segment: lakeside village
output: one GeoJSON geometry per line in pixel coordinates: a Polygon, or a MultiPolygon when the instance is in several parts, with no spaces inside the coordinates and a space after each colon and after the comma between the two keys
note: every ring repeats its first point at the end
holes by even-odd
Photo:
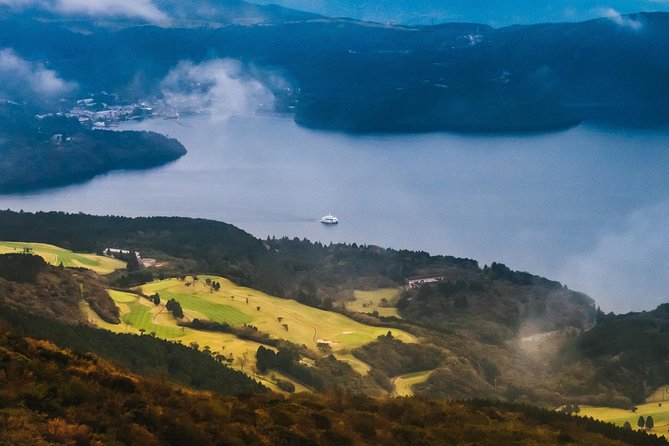
{"type": "Polygon", "coordinates": [[[132,121],[139,121],[150,118],[179,119],[179,112],[168,106],[162,101],[158,100],[154,102],[144,101],[140,103],[120,103],[118,95],[104,92],[84,98],[78,99],[72,108],[64,112],[36,115],[37,120],[52,116],[64,116],[77,119],[82,126],[94,129],[101,129],[118,126],[121,122],[132,121]]]}

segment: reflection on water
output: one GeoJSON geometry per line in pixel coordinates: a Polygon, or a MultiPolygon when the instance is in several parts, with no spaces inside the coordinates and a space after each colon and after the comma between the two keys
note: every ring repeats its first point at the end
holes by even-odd
{"type": "Polygon", "coordinates": [[[189,155],[170,165],[145,172],[119,172],[100,177],[86,184],[22,196],[0,196],[0,208],[78,211],[98,214],[141,215],[175,215],[212,218],[232,223],[259,237],[284,235],[328,242],[346,241],[474,258],[483,263],[500,260],[515,269],[526,270],[563,281],[571,287],[591,293],[608,310],[646,309],[669,298],[669,259],[669,174],[668,133],[610,133],[582,127],[554,134],[523,136],[470,136],[443,134],[362,137],[304,130],[285,118],[254,117],[215,122],[195,118],[178,121],[151,121],[133,126],[168,134],[179,139],[189,149],[189,155]],[[318,220],[330,211],[342,222],[334,227],[320,224],[318,220]]]}

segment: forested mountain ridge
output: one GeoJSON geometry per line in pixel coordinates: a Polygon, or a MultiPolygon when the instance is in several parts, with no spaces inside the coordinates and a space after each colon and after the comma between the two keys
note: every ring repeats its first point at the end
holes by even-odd
{"type": "MultiPolygon", "coordinates": [[[[250,286],[277,296],[292,298],[311,306],[329,308],[352,298],[352,290],[404,285],[407,277],[428,275],[444,277],[442,283],[435,291],[444,295],[438,301],[448,305],[437,309],[433,306],[429,313],[438,318],[449,312],[449,296],[463,289],[488,302],[479,306],[472,301],[472,312],[460,307],[460,314],[478,314],[485,309],[493,312],[484,319],[508,325],[511,329],[500,341],[514,335],[525,318],[539,319],[548,318],[544,329],[554,329],[566,326],[587,327],[594,318],[594,304],[591,299],[567,289],[559,283],[525,273],[513,272],[503,265],[494,264],[492,268],[480,268],[476,261],[448,256],[432,256],[423,252],[399,251],[377,247],[340,244],[327,246],[298,239],[275,239],[259,240],[231,225],[209,220],[181,218],[152,217],[148,218],[100,217],[78,214],[0,211],[0,232],[6,240],[45,242],[82,252],[100,252],[111,246],[140,251],[146,255],[172,261],[177,270],[166,268],[117,274],[113,279],[124,285],[151,281],[156,275],[194,273],[220,274],[243,285],[250,286]],[[544,300],[550,295],[564,306],[565,315],[558,317],[556,309],[544,300]],[[570,317],[568,307],[574,310],[570,317]],[[496,307],[501,314],[493,313],[496,307]]],[[[431,288],[427,287],[412,301],[410,292],[400,304],[408,319],[424,324],[419,317],[420,307],[432,301],[421,297],[431,295],[431,288]]]]}
{"type": "Polygon", "coordinates": [[[198,63],[217,58],[234,58],[251,67],[250,77],[265,72],[258,80],[278,75],[286,81],[272,91],[287,110],[294,110],[297,121],[306,126],[356,132],[413,132],[446,130],[483,132],[540,131],[567,127],[583,121],[610,125],[651,126],[666,124],[666,105],[669,92],[663,80],[669,70],[666,46],[653,44],[667,40],[669,13],[644,13],[627,16],[620,22],[607,18],[584,22],[517,26],[497,29],[477,24],[447,24],[429,27],[382,26],[347,20],[310,20],[259,26],[229,26],[218,29],[181,29],[150,27],[132,27],[116,31],[96,30],[83,35],[56,24],[49,25],[8,17],[1,21],[0,46],[12,48],[26,60],[49,60],[49,66],[65,79],[77,82],[81,90],[117,92],[129,100],[161,96],[160,83],[181,60],[198,63]]]}
{"type": "MultiPolygon", "coordinates": [[[[664,386],[669,380],[669,304],[663,304],[651,311],[637,312],[620,315],[600,313],[593,328],[565,345],[561,354],[564,359],[565,376],[585,375],[585,379],[579,383],[566,379],[563,384],[573,392],[580,392],[584,395],[597,392],[604,388],[611,392],[620,391],[636,402],[643,401],[649,393],[649,389],[654,389],[664,386]]],[[[616,395],[618,399],[617,407],[629,408],[629,400],[616,395]]]]}
{"type": "MultiPolygon", "coordinates": [[[[182,277],[186,274],[219,274],[245,285],[260,289],[279,297],[294,298],[303,304],[341,312],[366,324],[412,332],[427,346],[425,350],[408,344],[378,341],[374,350],[355,353],[369,359],[383,373],[374,375],[378,385],[388,387],[390,378],[405,370],[388,369],[376,358],[418,354],[426,354],[425,365],[436,370],[415,392],[426,395],[442,395],[449,398],[493,397],[513,401],[533,401],[548,405],[558,405],[571,400],[576,394],[555,391],[555,366],[542,355],[528,355],[516,346],[521,337],[554,330],[561,337],[572,337],[593,324],[595,309],[592,300],[555,282],[526,273],[514,272],[499,263],[481,269],[474,260],[357,245],[324,245],[303,240],[275,239],[259,240],[233,226],[218,222],[198,219],[153,217],[149,218],[102,217],[78,214],[0,211],[0,232],[6,240],[29,240],[55,244],[83,252],[102,252],[108,247],[133,250],[157,259],[163,266],[132,271],[117,271],[104,280],[125,288],[165,277],[182,277]],[[354,290],[404,286],[406,276],[441,276],[438,284],[405,289],[396,307],[402,319],[349,311],[346,307],[353,297],[354,290]]],[[[313,381],[324,388],[334,384],[336,375],[347,376],[344,369],[332,376],[333,370],[344,366],[353,381],[355,373],[339,361],[318,360],[322,353],[310,353],[310,360],[316,359],[321,377],[313,381]]],[[[276,341],[268,342],[259,333],[251,337],[276,348],[276,341]]],[[[28,336],[46,335],[29,324],[28,336]]],[[[301,356],[300,346],[281,347],[301,356]]],[[[360,380],[359,389],[374,387],[360,380]]],[[[621,389],[629,402],[635,397],[621,389]]]]}

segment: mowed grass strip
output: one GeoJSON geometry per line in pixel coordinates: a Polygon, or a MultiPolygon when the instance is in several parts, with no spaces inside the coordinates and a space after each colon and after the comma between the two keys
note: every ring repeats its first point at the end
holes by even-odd
{"type": "Polygon", "coordinates": [[[20,253],[27,249],[33,254],[42,257],[46,262],[54,265],[58,265],[62,264],[67,267],[81,267],[90,269],[100,274],[109,274],[115,270],[125,268],[126,263],[116,259],[98,255],[77,253],[53,245],[38,243],[16,242],[0,242],[0,254],[13,253],[20,253]]]}
{"type": "MultiPolygon", "coordinates": [[[[293,300],[277,298],[253,289],[241,287],[222,277],[208,276],[199,276],[199,280],[195,281],[190,277],[185,280],[171,279],[149,283],[142,286],[142,292],[148,294],[159,293],[163,302],[172,297],[179,301],[187,315],[189,309],[207,317],[211,320],[238,324],[249,323],[274,337],[286,339],[299,345],[306,345],[310,348],[316,348],[318,342],[330,342],[335,353],[363,345],[388,332],[387,328],[375,327],[362,324],[338,313],[321,310],[303,305],[293,300]],[[220,283],[222,288],[217,292],[212,292],[209,286],[204,285],[207,278],[220,283]],[[237,316],[238,323],[232,320],[239,312],[245,317],[237,316]]],[[[403,331],[392,329],[393,335],[404,342],[416,342],[415,337],[403,331]]]]}
{"type": "Polygon", "coordinates": [[[200,296],[192,294],[176,293],[166,290],[159,293],[162,302],[166,303],[168,300],[173,298],[179,302],[184,310],[185,314],[188,315],[188,309],[205,316],[209,320],[221,323],[227,323],[237,325],[249,324],[253,321],[253,317],[229,305],[216,303],[201,298],[200,296]]]}

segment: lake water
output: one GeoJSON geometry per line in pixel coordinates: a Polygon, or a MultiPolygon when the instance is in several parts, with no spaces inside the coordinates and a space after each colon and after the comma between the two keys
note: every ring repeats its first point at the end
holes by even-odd
{"type": "Polygon", "coordinates": [[[669,131],[610,131],[581,127],[558,133],[524,136],[473,136],[441,134],[360,137],[302,129],[287,118],[258,116],[216,121],[200,118],[146,121],[126,128],[154,130],[177,138],[190,150],[188,155],[168,166],[143,172],[117,172],[101,176],[88,183],[32,194],[0,197],[1,209],[82,211],[87,213],[135,216],[172,215],[210,218],[229,222],[261,238],[271,235],[297,237],[326,242],[352,242],[418,250],[478,259],[481,265],[495,261],[561,281],[594,297],[604,310],[651,309],[669,297],[669,131]],[[342,222],[335,227],[319,224],[319,218],[331,211],[342,222]]]}

